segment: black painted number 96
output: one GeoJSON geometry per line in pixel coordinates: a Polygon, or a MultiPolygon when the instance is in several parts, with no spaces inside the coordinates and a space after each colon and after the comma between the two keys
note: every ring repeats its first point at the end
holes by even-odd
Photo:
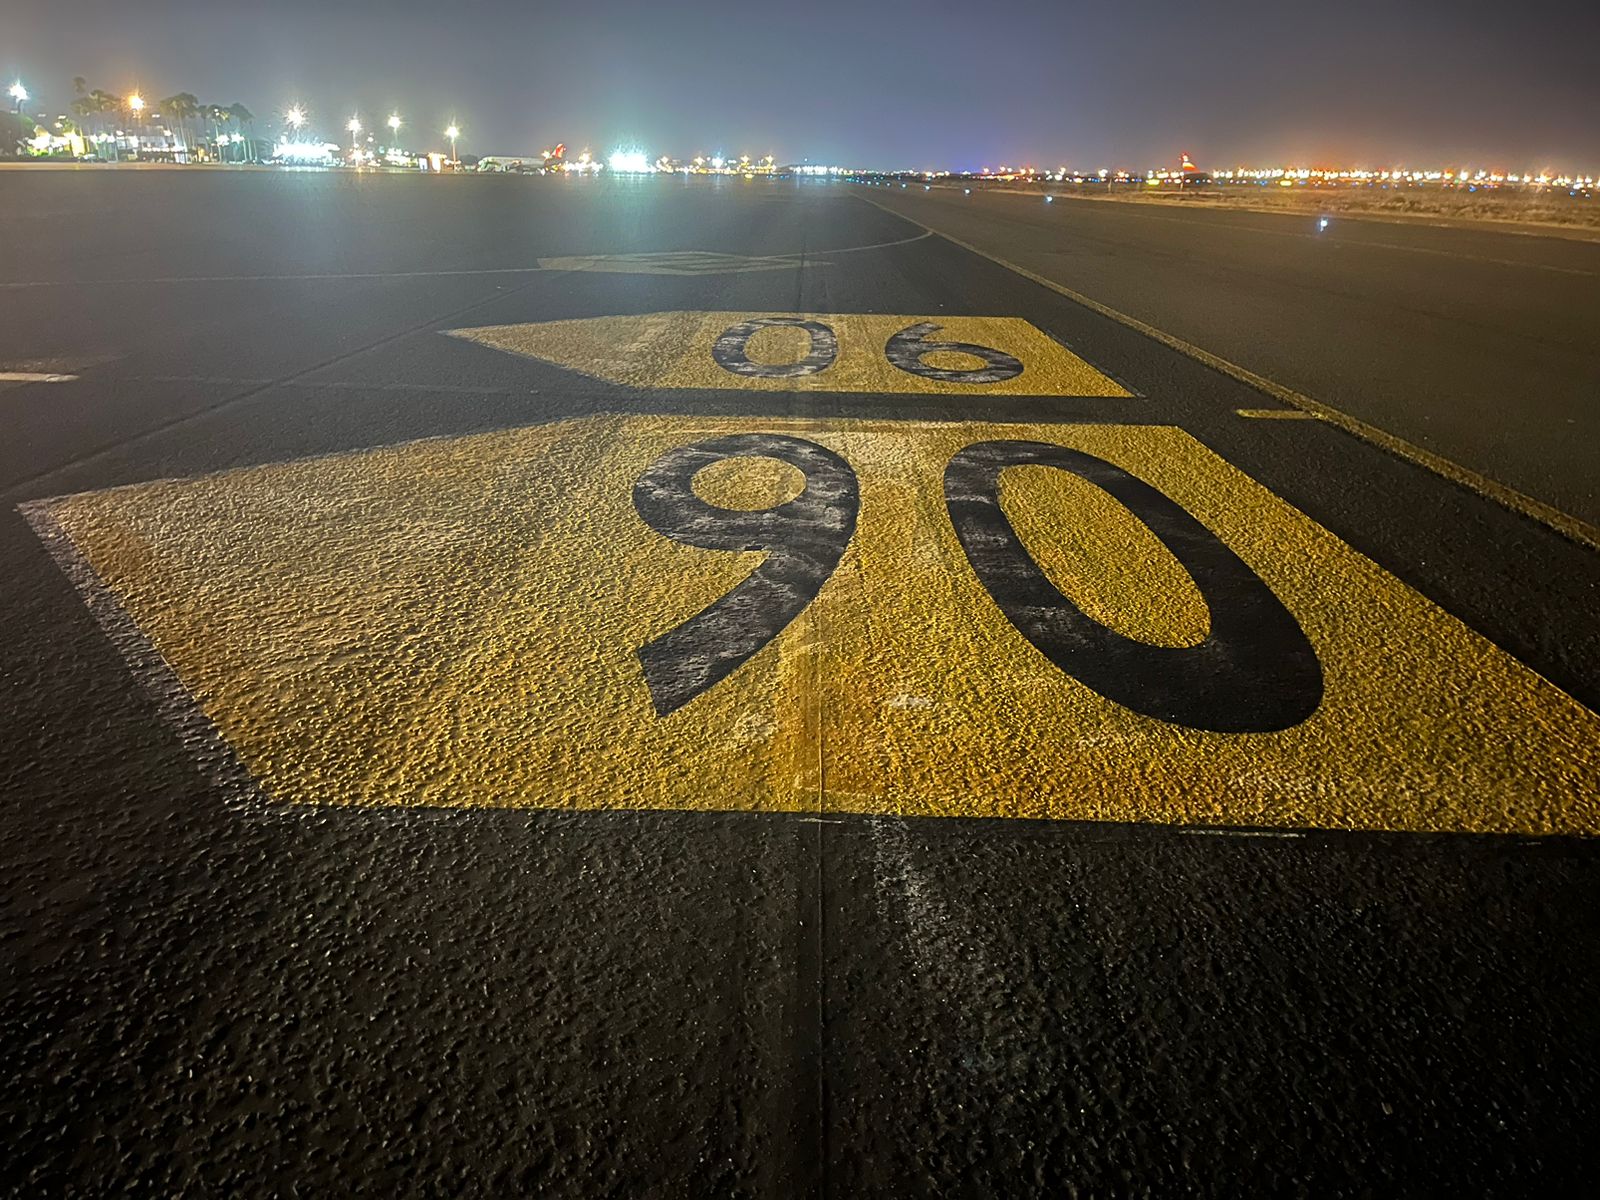
{"type": "MultiPolygon", "coordinates": [[[[954,531],[978,580],[1013,626],[1054,665],[1100,694],[1134,711],[1184,727],[1223,732],[1271,732],[1296,725],[1317,710],[1324,689],[1320,664],[1300,625],[1254,571],[1202,524],[1162,492],[1104,459],[1048,443],[999,440],[968,445],[951,460],[944,477],[945,500],[954,531]],[[1027,465],[1062,469],[1104,490],[1144,523],[1187,571],[1210,611],[1210,633],[1194,647],[1163,647],[1125,637],[1085,614],[1053,585],[1028,552],[999,503],[999,478],[1006,467],[1027,465]]],[[[634,506],[650,527],[676,541],[710,550],[768,550],[767,560],[729,593],[637,652],[658,714],[665,716],[724,679],[778,635],[812,601],[839,563],[855,527],[859,504],[858,478],[842,457],[812,441],[783,435],[746,434],[710,439],[670,450],[649,467],[634,486],[634,506]],[[718,508],[693,495],[692,478],[712,463],[736,457],[770,457],[798,467],[807,481],[799,497],[758,512],[718,508]]]]}

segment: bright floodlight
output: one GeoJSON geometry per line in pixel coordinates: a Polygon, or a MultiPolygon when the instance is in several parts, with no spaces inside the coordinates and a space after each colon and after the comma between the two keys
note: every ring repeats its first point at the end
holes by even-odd
{"type": "Polygon", "coordinates": [[[128,107],[135,112],[141,112],[145,106],[145,100],[136,92],[129,97],[127,101],[128,107]]]}
{"type": "Polygon", "coordinates": [[[358,117],[352,117],[347,124],[347,130],[353,134],[359,134],[362,127],[358,117]]]}
{"type": "Polygon", "coordinates": [[[445,131],[445,136],[454,142],[459,136],[460,132],[458,126],[452,123],[445,131]]]}
{"type": "Polygon", "coordinates": [[[611,153],[608,159],[608,165],[612,171],[622,173],[650,173],[653,169],[645,152],[638,149],[625,149],[619,148],[611,153]]]}
{"type": "Polygon", "coordinates": [[[13,100],[19,104],[27,101],[29,94],[20,80],[13,83],[9,89],[9,94],[13,100]]]}
{"type": "Polygon", "coordinates": [[[388,118],[386,123],[392,131],[397,132],[402,123],[401,118],[396,114],[391,114],[388,118]]]}
{"type": "Polygon", "coordinates": [[[298,105],[293,105],[285,115],[286,122],[295,130],[299,130],[305,122],[306,115],[303,109],[298,105]]]}

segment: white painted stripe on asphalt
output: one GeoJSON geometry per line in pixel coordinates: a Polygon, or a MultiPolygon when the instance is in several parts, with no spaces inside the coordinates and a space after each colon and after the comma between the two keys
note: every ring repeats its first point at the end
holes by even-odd
{"type": "Polygon", "coordinates": [[[6,372],[0,371],[0,382],[39,383],[56,383],[74,381],[79,377],[73,374],[21,372],[6,372]]]}

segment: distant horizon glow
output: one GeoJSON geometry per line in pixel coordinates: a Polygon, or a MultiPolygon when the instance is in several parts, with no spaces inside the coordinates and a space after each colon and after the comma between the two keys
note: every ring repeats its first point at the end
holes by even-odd
{"type": "Polygon", "coordinates": [[[1268,0],[1223,0],[1201,7],[1165,0],[1098,6],[1066,0],[994,0],[982,9],[935,0],[916,10],[817,0],[802,10],[753,10],[733,0],[688,0],[674,7],[632,0],[532,8],[507,0],[476,0],[469,17],[443,6],[401,3],[376,16],[367,7],[295,0],[235,8],[173,0],[205,19],[154,22],[116,0],[80,0],[69,20],[52,0],[14,0],[7,23],[6,77],[27,80],[32,105],[49,114],[70,112],[74,76],[111,95],[156,98],[183,92],[260,111],[407,113],[408,128],[438,131],[457,118],[472,125],[475,152],[526,157],[549,145],[644,146],[685,161],[739,147],[784,163],[850,163],[886,169],[976,170],[1002,162],[1145,170],[1191,151],[1197,164],[1286,163],[1388,168],[1404,162],[1592,175],[1600,164],[1600,77],[1590,58],[1600,39],[1600,6],[1586,0],[1532,0],[1513,9],[1466,10],[1445,0],[1286,7],[1268,0]],[[990,48],[974,62],[971,44],[990,48]]]}

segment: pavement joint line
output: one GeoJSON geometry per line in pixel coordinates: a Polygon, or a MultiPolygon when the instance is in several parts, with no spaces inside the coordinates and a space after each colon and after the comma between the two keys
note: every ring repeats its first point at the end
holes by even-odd
{"type": "MultiPolygon", "coordinates": [[[[127,285],[160,285],[192,283],[277,282],[313,281],[370,280],[536,274],[563,270],[535,265],[530,267],[493,268],[425,271],[283,274],[164,277],[127,279],[14,281],[0,283],[0,290],[17,290],[54,287],[93,287],[127,285]]],[[[922,240],[934,234],[932,230],[914,236],[887,242],[814,252],[809,258],[819,263],[834,255],[890,248],[922,240]]],[[[803,251],[788,255],[748,255],[740,257],[756,261],[794,262],[802,268],[808,264],[803,251]]]]}
{"type": "MultiPolygon", "coordinates": [[[[947,233],[938,234],[945,240],[1019,275],[1225,375],[1326,422],[1359,439],[1495,503],[1519,515],[1538,522],[1566,538],[1589,549],[1600,551],[1600,528],[1326,404],[1276,382],[1052,280],[947,233]]],[[[858,194],[858,198],[923,229],[940,232],[873,199],[858,194]]]]}

